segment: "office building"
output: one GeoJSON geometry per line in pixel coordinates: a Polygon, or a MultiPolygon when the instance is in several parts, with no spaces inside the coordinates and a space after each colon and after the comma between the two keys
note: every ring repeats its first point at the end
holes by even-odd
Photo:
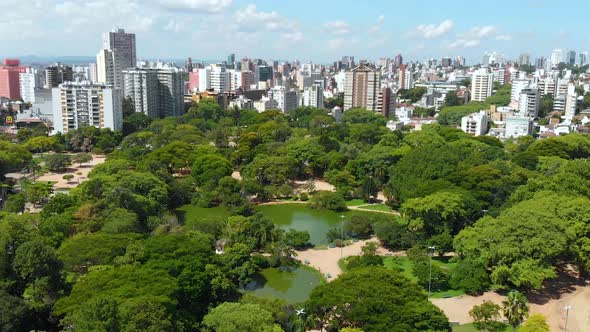
{"type": "Polygon", "coordinates": [[[93,126],[97,128],[109,128],[113,130],[122,130],[122,95],[119,89],[112,89],[112,86],[87,82],[68,82],[60,84],[58,87],[52,89],[53,117],[54,132],[67,133],[68,131],[87,126],[93,126]]]}
{"type": "Polygon", "coordinates": [[[519,115],[514,116],[507,116],[505,123],[505,127],[504,138],[516,138],[529,135],[530,137],[533,134],[534,122],[532,118],[519,115]]]}
{"type": "Polygon", "coordinates": [[[556,67],[557,65],[563,61],[563,51],[560,49],[554,49],[552,52],[550,59],[551,65],[552,67],[556,67]]]}
{"type": "Polygon", "coordinates": [[[489,73],[486,69],[481,69],[474,72],[472,76],[471,85],[471,99],[474,101],[483,101],[492,94],[493,82],[493,74],[489,73]]]}
{"type": "Polygon", "coordinates": [[[313,84],[312,86],[305,89],[303,95],[303,106],[309,106],[317,108],[323,108],[324,99],[323,96],[323,87],[319,84],[313,84]]]}
{"type": "Polygon", "coordinates": [[[256,83],[261,82],[272,82],[273,76],[273,68],[270,66],[256,66],[256,73],[255,71],[256,79],[255,77],[256,83]]]}
{"type": "Polygon", "coordinates": [[[462,117],[461,122],[461,128],[464,132],[474,136],[478,136],[485,135],[488,130],[488,117],[485,111],[479,111],[481,112],[471,114],[467,116],[462,117]]]}
{"type": "Polygon", "coordinates": [[[98,52],[96,59],[97,59],[96,65],[97,71],[97,82],[113,86],[116,89],[123,89],[123,69],[126,69],[130,67],[123,67],[124,60],[122,54],[116,49],[111,50],[107,49],[103,49],[98,52]]]}
{"type": "Polygon", "coordinates": [[[35,89],[43,88],[44,84],[45,76],[45,71],[41,69],[27,68],[25,72],[19,74],[20,87],[20,91],[21,97],[24,102],[35,103],[35,89]]]}
{"type": "Polygon", "coordinates": [[[344,95],[344,112],[352,108],[364,108],[374,112],[378,111],[377,106],[377,101],[379,93],[381,89],[381,79],[379,71],[372,68],[363,63],[362,63],[351,71],[346,72],[344,95]]]}
{"type": "Polygon", "coordinates": [[[520,91],[519,104],[519,112],[522,116],[534,118],[538,117],[538,113],[540,108],[540,93],[538,89],[534,88],[525,88],[520,91]]]}
{"type": "Polygon", "coordinates": [[[132,99],[135,110],[135,112],[141,112],[150,117],[160,117],[159,104],[159,83],[157,73],[155,70],[149,69],[127,69],[123,71],[124,83],[124,96],[132,99]]]}
{"type": "Polygon", "coordinates": [[[580,52],[578,56],[579,56],[579,65],[582,66],[588,64],[588,52],[580,52]]]}
{"type": "Polygon", "coordinates": [[[50,66],[46,68],[45,72],[46,74],[45,87],[50,89],[56,87],[60,84],[65,82],[69,82],[73,81],[73,70],[71,66],[64,65],[60,63],[56,63],[55,65],[50,66]]]}
{"type": "Polygon", "coordinates": [[[115,28],[110,32],[105,32],[103,35],[103,49],[112,50],[116,50],[120,53],[121,63],[120,65],[122,69],[134,68],[137,64],[136,51],[136,39],[134,33],[126,33],[124,29],[115,28]]]}
{"type": "Polygon", "coordinates": [[[20,74],[26,72],[26,68],[20,66],[20,61],[17,59],[5,59],[0,66],[0,97],[4,97],[12,99],[16,99],[21,98],[20,85],[20,74]]]}
{"type": "Polygon", "coordinates": [[[235,55],[236,54],[232,53],[227,56],[227,64],[228,68],[234,69],[235,65],[235,55]]]}
{"type": "Polygon", "coordinates": [[[567,52],[566,56],[566,60],[568,65],[575,65],[576,63],[576,52],[572,50],[571,50],[567,52]]]}
{"type": "Polygon", "coordinates": [[[452,61],[450,57],[443,57],[441,60],[441,66],[444,68],[453,66],[452,65],[452,61]]]}
{"type": "Polygon", "coordinates": [[[545,68],[547,63],[546,58],[542,57],[540,57],[536,59],[535,64],[535,68],[538,69],[543,69],[545,68]]]}

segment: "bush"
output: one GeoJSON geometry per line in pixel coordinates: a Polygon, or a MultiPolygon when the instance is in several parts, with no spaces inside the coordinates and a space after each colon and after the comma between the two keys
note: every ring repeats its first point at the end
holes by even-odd
{"type": "Polygon", "coordinates": [[[304,248],[309,246],[310,236],[309,232],[307,231],[298,231],[293,229],[289,229],[289,231],[285,233],[285,240],[286,244],[295,248],[298,249],[304,248]]]}
{"type": "Polygon", "coordinates": [[[361,239],[366,239],[370,238],[373,232],[372,219],[365,215],[353,215],[350,220],[347,221],[344,226],[344,231],[349,235],[353,237],[357,237],[361,239]]]}
{"type": "Polygon", "coordinates": [[[321,191],[316,194],[311,198],[310,207],[314,209],[327,209],[339,212],[345,211],[347,210],[346,203],[343,197],[339,193],[325,191],[321,191]]]}
{"type": "Polygon", "coordinates": [[[300,200],[303,201],[308,201],[309,199],[309,197],[307,193],[301,193],[300,196],[300,200]]]}

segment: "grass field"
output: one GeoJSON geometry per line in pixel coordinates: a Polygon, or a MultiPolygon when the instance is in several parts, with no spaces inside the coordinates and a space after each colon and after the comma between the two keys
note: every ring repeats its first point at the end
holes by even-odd
{"type": "MultiPolygon", "coordinates": [[[[452,327],[453,332],[477,332],[481,331],[477,329],[474,325],[470,323],[471,324],[456,325],[452,327]]],[[[512,328],[511,327],[507,325],[505,330],[503,331],[506,332],[512,332],[512,328]]]]}
{"type": "Polygon", "coordinates": [[[366,204],[364,200],[362,199],[354,199],[346,201],[346,205],[349,206],[358,206],[366,204]]]}
{"type": "MultiPolygon", "coordinates": [[[[385,257],[384,262],[384,266],[387,268],[393,269],[395,268],[400,269],[403,274],[409,279],[417,282],[417,278],[413,275],[413,267],[412,263],[408,257],[404,256],[399,256],[397,257],[385,257]]],[[[431,295],[432,298],[436,298],[453,297],[465,294],[464,290],[459,290],[449,289],[447,290],[432,292],[431,295]]],[[[449,262],[449,257],[433,257],[432,262],[433,266],[438,266],[444,270],[449,270],[456,264],[449,262]]]]}
{"type": "Polygon", "coordinates": [[[389,212],[393,211],[390,207],[384,204],[373,204],[369,205],[361,205],[357,207],[360,209],[368,210],[383,211],[389,212]]]}

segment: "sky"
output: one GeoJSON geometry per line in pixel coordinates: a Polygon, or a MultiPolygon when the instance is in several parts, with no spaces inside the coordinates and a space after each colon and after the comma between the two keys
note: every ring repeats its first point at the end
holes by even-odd
{"type": "Polygon", "coordinates": [[[393,57],[400,52],[406,60],[464,56],[471,64],[479,62],[484,52],[497,51],[512,59],[524,52],[531,53],[531,60],[539,56],[549,57],[552,49],[584,51],[589,50],[590,36],[587,32],[587,14],[590,9],[590,1],[578,0],[562,1],[522,0],[471,1],[463,0],[438,1],[432,0],[299,0],[0,0],[0,56],[95,56],[102,44],[102,33],[116,26],[136,34],[138,59],[181,59],[222,60],[230,53],[235,53],[238,59],[245,57],[268,59],[331,62],[345,55],[353,55],[358,59],[376,60],[382,57],[393,57]]]}

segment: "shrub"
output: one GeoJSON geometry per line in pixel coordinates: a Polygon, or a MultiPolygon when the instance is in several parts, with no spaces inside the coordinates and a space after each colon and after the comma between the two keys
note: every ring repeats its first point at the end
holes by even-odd
{"type": "Polygon", "coordinates": [[[311,199],[310,207],[314,209],[327,209],[340,212],[347,210],[346,203],[343,197],[339,193],[325,191],[321,191],[314,195],[311,199]]]}

